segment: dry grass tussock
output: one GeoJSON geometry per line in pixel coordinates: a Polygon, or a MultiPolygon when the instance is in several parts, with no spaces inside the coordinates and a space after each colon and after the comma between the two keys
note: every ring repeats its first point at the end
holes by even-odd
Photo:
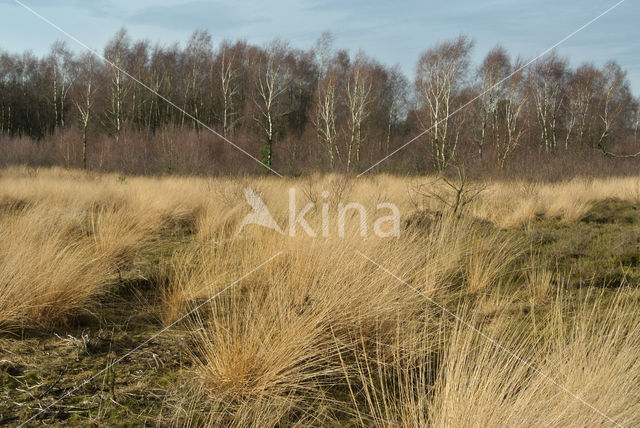
{"type": "MultiPolygon", "coordinates": [[[[559,310],[569,305],[560,294],[553,304],[554,308],[543,330],[528,336],[511,322],[508,314],[499,314],[485,329],[486,333],[538,369],[543,376],[459,323],[455,325],[433,393],[433,402],[429,409],[429,419],[434,426],[611,426],[613,421],[624,426],[637,426],[640,421],[638,410],[640,395],[635,385],[640,374],[640,362],[637,357],[640,318],[636,307],[621,297],[622,293],[606,303],[601,299],[581,303],[575,313],[565,314],[559,310]],[[557,386],[561,385],[576,396],[573,396],[557,386]]],[[[473,318],[473,312],[466,311],[467,318],[473,318]]]]}
{"type": "Polygon", "coordinates": [[[508,230],[539,217],[576,221],[594,201],[611,198],[638,202],[638,179],[580,180],[557,184],[491,183],[463,212],[452,215],[432,201],[415,202],[410,188],[421,179],[384,176],[347,180],[339,176],[319,176],[308,179],[244,178],[126,178],[52,170],[34,172],[17,169],[0,172],[0,240],[0,324],[5,327],[55,324],[93,304],[117,281],[119,271],[130,269],[138,255],[159,251],[179,228],[188,234],[164,261],[160,289],[163,321],[168,325],[216,295],[180,325],[192,344],[188,350],[193,365],[175,407],[174,425],[245,426],[514,426],[609,426],[612,419],[626,427],[639,424],[640,332],[636,290],[624,287],[611,294],[578,293],[564,288],[550,266],[527,252],[529,246],[508,230]],[[253,225],[236,233],[247,209],[243,192],[248,185],[260,195],[280,225],[288,225],[289,187],[296,187],[296,204],[316,203],[305,218],[316,231],[321,229],[323,200],[332,212],[331,236],[312,239],[299,230],[295,238],[253,225]],[[401,238],[362,237],[356,212],[349,215],[343,238],[336,233],[335,214],[339,202],[360,202],[373,214],[378,203],[393,202],[403,215],[401,238]],[[428,224],[404,226],[417,209],[424,213],[442,212],[428,224]],[[594,407],[589,407],[510,354],[506,348],[594,407]],[[275,259],[229,289],[229,285],[275,254],[275,259]],[[359,255],[357,251],[376,261],[400,280],[359,255]]]}
{"type": "Polygon", "coordinates": [[[566,182],[554,183],[502,182],[491,183],[474,208],[476,215],[496,223],[503,227],[512,227],[521,225],[536,218],[557,219],[567,222],[580,220],[595,202],[611,199],[615,199],[636,204],[640,203],[640,180],[636,177],[618,177],[605,179],[577,178],[566,182]]]}
{"type": "Polygon", "coordinates": [[[160,190],[160,184],[149,179],[148,187],[157,186],[151,194],[142,183],[130,185],[119,183],[115,176],[93,176],[81,173],[68,173],[58,170],[50,170],[38,173],[19,171],[4,171],[0,180],[0,239],[3,243],[0,255],[0,329],[27,328],[49,326],[62,322],[69,317],[90,309],[97,296],[104,294],[117,279],[120,273],[131,265],[135,254],[149,247],[164,229],[176,223],[191,221],[199,207],[182,188],[172,195],[160,190]]]}

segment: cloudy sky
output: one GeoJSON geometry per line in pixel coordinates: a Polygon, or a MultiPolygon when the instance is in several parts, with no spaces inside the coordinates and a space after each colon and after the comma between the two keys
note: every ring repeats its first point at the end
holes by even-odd
{"type": "MultiPolygon", "coordinates": [[[[410,78],[420,52],[435,43],[464,33],[475,39],[474,59],[478,61],[495,44],[500,43],[514,55],[532,57],[551,46],[615,4],[618,0],[475,0],[423,1],[339,0],[248,0],[135,0],[20,0],[88,45],[101,50],[105,43],[120,27],[125,26],[134,38],[144,38],[166,44],[177,41],[184,42],[194,29],[207,29],[216,41],[242,38],[251,43],[262,44],[276,37],[288,40],[294,46],[307,49],[324,30],[334,33],[336,47],[357,51],[362,48],[370,55],[389,65],[399,63],[410,78]]],[[[640,96],[640,1],[626,0],[617,8],[560,46],[557,52],[570,57],[573,66],[586,60],[600,65],[611,58],[617,61],[627,70],[635,94],[640,96]]],[[[44,54],[55,39],[65,40],[64,36],[12,0],[0,0],[0,49],[14,52],[30,49],[37,54],[44,54]]]]}

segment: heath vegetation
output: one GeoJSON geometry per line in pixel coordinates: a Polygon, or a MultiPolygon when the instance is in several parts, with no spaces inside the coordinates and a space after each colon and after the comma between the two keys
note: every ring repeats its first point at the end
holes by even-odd
{"type": "Polygon", "coordinates": [[[242,178],[146,177],[12,166],[0,172],[0,424],[52,424],[234,426],[602,426],[639,424],[640,314],[637,307],[640,272],[640,178],[581,178],[551,183],[511,180],[470,180],[460,172],[446,177],[375,175],[358,178],[329,173],[297,178],[247,176],[242,178]],[[304,219],[317,232],[328,219],[329,234],[312,237],[300,229],[294,236],[255,224],[239,227],[250,210],[244,189],[251,188],[283,229],[290,220],[290,188],[294,188],[297,208],[313,202],[304,219]],[[399,236],[362,235],[358,210],[347,212],[343,236],[339,235],[336,215],[324,216],[324,206],[333,214],[339,205],[356,202],[372,214],[380,203],[393,203],[401,214],[399,236]]]}

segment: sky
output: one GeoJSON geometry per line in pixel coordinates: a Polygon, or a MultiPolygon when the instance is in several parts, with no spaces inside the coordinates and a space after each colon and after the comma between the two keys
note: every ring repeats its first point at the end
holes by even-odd
{"type": "MultiPolygon", "coordinates": [[[[399,64],[407,76],[412,80],[416,62],[421,52],[439,42],[464,34],[470,36],[475,42],[473,60],[477,64],[494,45],[501,44],[514,56],[533,58],[615,4],[618,0],[597,1],[593,0],[451,0],[447,1],[419,0],[297,0],[209,0],[19,0],[87,45],[99,51],[123,25],[134,39],[145,39],[167,45],[177,42],[184,43],[195,29],[207,29],[215,43],[225,39],[244,39],[253,44],[264,44],[275,38],[286,39],[294,48],[310,48],[323,31],[330,31],[335,37],[334,46],[354,53],[361,49],[384,64],[391,65],[399,64]]],[[[585,61],[601,65],[610,60],[615,60],[627,71],[634,95],[640,95],[640,1],[625,0],[622,4],[558,47],[556,52],[569,58],[574,67],[585,61]]],[[[12,0],[0,0],[0,49],[11,52],[31,50],[38,55],[44,55],[55,40],[67,40],[68,46],[79,52],[84,49],[12,0]]]]}

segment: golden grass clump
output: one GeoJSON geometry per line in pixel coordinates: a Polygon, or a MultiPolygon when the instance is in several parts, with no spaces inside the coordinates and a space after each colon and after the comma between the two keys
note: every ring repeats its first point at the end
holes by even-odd
{"type": "MultiPolygon", "coordinates": [[[[505,312],[494,319],[489,327],[483,328],[477,324],[498,346],[462,324],[457,324],[445,354],[433,395],[434,399],[429,411],[430,425],[439,427],[450,426],[612,426],[613,422],[625,426],[635,426],[639,423],[640,399],[635,383],[640,373],[640,363],[637,357],[640,317],[622,291],[612,301],[584,298],[576,314],[566,314],[561,311],[568,306],[562,295],[555,302],[545,329],[537,337],[524,333],[505,312]]],[[[466,312],[466,317],[473,319],[473,313],[466,312]]]]}
{"type": "Polygon", "coordinates": [[[31,327],[50,324],[66,317],[84,307],[90,298],[97,293],[110,278],[113,273],[107,261],[96,251],[95,244],[89,239],[80,237],[81,233],[77,220],[72,213],[53,213],[47,206],[17,211],[3,216],[0,222],[0,239],[3,244],[0,249],[0,329],[22,326],[31,327]]]}
{"type": "MultiPolygon", "coordinates": [[[[136,253],[143,249],[172,221],[181,221],[187,216],[184,212],[194,212],[198,208],[157,190],[157,195],[165,195],[165,199],[157,198],[155,204],[146,203],[135,190],[119,184],[113,176],[93,176],[82,173],[65,174],[56,169],[24,176],[3,174],[0,196],[0,239],[4,243],[0,251],[0,329],[28,328],[53,325],[89,309],[97,296],[104,294],[115,280],[119,272],[131,264],[136,253]]],[[[142,180],[143,188],[149,184],[142,180]]]]}

